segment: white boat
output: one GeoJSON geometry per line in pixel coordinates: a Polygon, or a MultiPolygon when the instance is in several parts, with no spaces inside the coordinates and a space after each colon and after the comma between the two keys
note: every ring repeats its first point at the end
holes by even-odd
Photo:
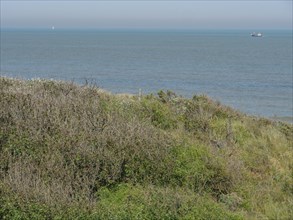
{"type": "Polygon", "coordinates": [[[250,36],[255,37],[262,37],[263,36],[262,33],[258,32],[259,33],[254,32],[250,34],[252,35],[250,36]]]}

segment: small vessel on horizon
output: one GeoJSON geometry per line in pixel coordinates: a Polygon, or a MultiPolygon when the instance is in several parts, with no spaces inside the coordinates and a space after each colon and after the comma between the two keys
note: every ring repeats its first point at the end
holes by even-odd
{"type": "Polygon", "coordinates": [[[259,33],[254,32],[250,34],[252,37],[262,37],[263,36],[262,33],[258,32],[259,33]]]}

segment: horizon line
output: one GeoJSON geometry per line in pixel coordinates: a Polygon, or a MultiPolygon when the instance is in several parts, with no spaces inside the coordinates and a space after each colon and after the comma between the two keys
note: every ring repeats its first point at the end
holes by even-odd
{"type": "Polygon", "coordinates": [[[237,28],[233,27],[229,28],[201,28],[203,27],[197,28],[187,27],[183,28],[179,27],[86,27],[88,28],[80,27],[62,27],[58,28],[58,26],[52,25],[53,26],[45,27],[0,27],[0,30],[46,30],[54,32],[54,31],[63,30],[128,30],[138,30],[136,31],[143,30],[154,30],[159,31],[157,30],[168,31],[175,31],[177,30],[182,31],[186,30],[187,31],[206,30],[204,31],[220,30],[224,31],[233,30],[249,30],[253,31],[268,30],[280,30],[293,31],[293,28],[241,28],[237,28]],[[54,27],[53,31],[52,27],[54,27]]]}

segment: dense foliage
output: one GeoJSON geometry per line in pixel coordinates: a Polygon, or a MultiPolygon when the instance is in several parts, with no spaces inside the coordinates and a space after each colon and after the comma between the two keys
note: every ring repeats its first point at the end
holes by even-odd
{"type": "Polygon", "coordinates": [[[195,96],[190,99],[183,98],[169,91],[161,91],[156,95],[139,96],[129,95],[113,95],[90,85],[80,86],[70,83],[42,80],[23,81],[0,77],[0,219],[293,219],[293,163],[293,125],[245,115],[211,100],[205,96],[195,96]]]}

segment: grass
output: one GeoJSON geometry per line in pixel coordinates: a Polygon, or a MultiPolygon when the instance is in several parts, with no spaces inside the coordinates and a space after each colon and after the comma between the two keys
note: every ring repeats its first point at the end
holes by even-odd
{"type": "Polygon", "coordinates": [[[128,95],[113,95],[94,86],[80,86],[70,83],[45,80],[24,81],[0,77],[0,219],[293,219],[293,151],[293,128],[291,124],[245,115],[210,99],[205,96],[195,96],[190,99],[183,98],[169,91],[161,91],[156,95],[152,94],[140,97],[128,95]]]}

